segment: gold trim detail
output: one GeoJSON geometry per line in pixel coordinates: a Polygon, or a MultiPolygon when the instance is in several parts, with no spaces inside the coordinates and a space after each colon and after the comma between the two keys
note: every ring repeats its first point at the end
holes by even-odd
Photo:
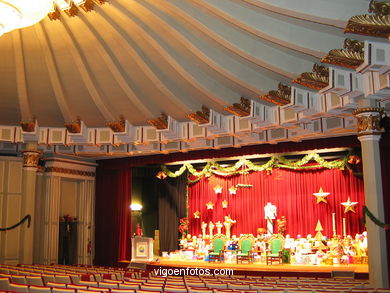
{"type": "Polygon", "coordinates": [[[106,123],[106,127],[107,125],[113,132],[118,133],[123,132],[125,131],[126,123],[125,119],[123,115],[120,115],[120,116],[119,120],[115,121],[111,121],[106,123]]]}
{"type": "Polygon", "coordinates": [[[207,107],[202,105],[202,110],[197,112],[188,114],[187,117],[188,118],[194,122],[199,125],[208,123],[210,118],[210,109],[207,107]]]}
{"type": "Polygon", "coordinates": [[[81,131],[81,121],[79,117],[75,121],[67,123],[64,124],[67,129],[68,132],[73,134],[80,133],[81,131]]]}
{"type": "Polygon", "coordinates": [[[383,131],[381,124],[381,120],[384,113],[384,109],[375,107],[368,107],[366,108],[360,108],[355,110],[352,114],[357,118],[358,122],[358,136],[365,135],[371,135],[375,134],[380,135],[383,131]]]}
{"type": "Polygon", "coordinates": [[[353,33],[357,34],[377,37],[388,38],[390,37],[390,3],[386,2],[379,2],[374,0],[370,0],[368,12],[375,14],[371,15],[366,14],[362,15],[357,15],[350,18],[345,29],[345,33],[353,33]]]}
{"type": "Polygon", "coordinates": [[[45,170],[45,172],[53,172],[65,174],[75,175],[80,176],[95,177],[95,172],[89,171],[78,170],[65,168],[57,167],[46,167],[45,170]]]}
{"type": "Polygon", "coordinates": [[[344,42],[344,49],[334,49],[329,51],[327,55],[323,58],[321,60],[322,63],[327,63],[335,65],[352,69],[355,69],[364,62],[364,53],[363,49],[365,44],[356,40],[352,40],[347,38],[344,42]]]}
{"type": "Polygon", "coordinates": [[[242,97],[240,99],[240,103],[235,103],[232,105],[224,108],[224,110],[233,114],[239,117],[245,117],[250,115],[251,105],[251,103],[249,99],[242,97]]]}
{"type": "Polygon", "coordinates": [[[32,121],[26,122],[21,121],[20,123],[21,127],[24,132],[34,132],[35,130],[36,124],[36,120],[34,116],[32,119],[32,121]]]}
{"type": "MultiPolygon", "coordinates": [[[[66,10],[62,10],[70,17],[72,17],[77,16],[79,8],[83,9],[85,12],[89,12],[93,10],[94,10],[94,6],[95,4],[99,5],[103,5],[108,1],[106,0],[85,0],[85,2],[84,3],[77,6],[73,1],[71,1],[70,8],[66,10]]],[[[62,12],[55,4],[54,11],[49,13],[48,16],[50,20],[57,20],[61,18],[61,12],[62,12]]]]}
{"type": "Polygon", "coordinates": [[[319,90],[325,87],[329,84],[329,69],[326,67],[322,65],[315,63],[313,66],[312,72],[305,72],[301,74],[301,76],[293,80],[292,82],[312,89],[319,90]]]}
{"type": "Polygon", "coordinates": [[[166,114],[162,112],[160,116],[161,117],[159,117],[155,119],[151,119],[147,120],[148,123],[154,127],[159,130],[166,129],[168,128],[168,118],[167,114],[166,114]]]}
{"type": "Polygon", "coordinates": [[[258,97],[261,99],[267,101],[276,105],[281,106],[288,104],[291,100],[291,87],[283,84],[284,83],[279,83],[278,86],[278,90],[270,90],[268,94],[258,97]]]}
{"type": "Polygon", "coordinates": [[[23,151],[23,168],[34,168],[38,169],[38,166],[39,160],[41,156],[41,152],[39,151],[23,151]]]}

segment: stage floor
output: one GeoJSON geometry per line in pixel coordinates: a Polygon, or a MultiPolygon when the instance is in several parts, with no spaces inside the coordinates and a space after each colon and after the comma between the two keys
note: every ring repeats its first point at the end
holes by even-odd
{"type": "Polygon", "coordinates": [[[335,277],[337,276],[342,277],[353,276],[359,279],[368,279],[368,264],[332,265],[310,265],[288,264],[277,264],[267,265],[263,263],[244,264],[228,263],[208,262],[201,260],[170,260],[161,258],[158,262],[152,262],[147,264],[148,269],[161,268],[194,268],[233,269],[235,275],[241,275],[245,274],[252,275],[278,275],[282,276],[331,277],[335,277]]]}

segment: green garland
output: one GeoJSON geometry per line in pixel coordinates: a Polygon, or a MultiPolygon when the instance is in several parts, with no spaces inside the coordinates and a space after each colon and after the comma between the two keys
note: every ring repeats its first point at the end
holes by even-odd
{"type": "Polygon", "coordinates": [[[368,206],[364,206],[363,209],[363,223],[365,226],[366,222],[366,216],[368,216],[373,223],[378,226],[386,230],[388,230],[390,229],[390,225],[382,222],[372,214],[370,210],[366,207],[368,206]]]}
{"type": "Polygon", "coordinates": [[[245,159],[241,159],[232,166],[230,167],[223,167],[218,163],[214,161],[209,161],[201,171],[197,171],[190,163],[184,163],[179,170],[173,172],[168,169],[166,165],[161,166],[162,171],[168,176],[174,178],[182,175],[187,170],[197,179],[193,180],[189,179],[189,183],[196,183],[204,176],[209,176],[212,174],[223,176],[230,176],[240,174],[246,174],[251,171],[269,171],[275,168],[280,168],[298,170],[304,170],[317,168],[338,169],[342,170],[346,167],[348,167],[347,157],[331,161],[327,161],[322,158],[316,153],[311,153],[306,155],[301,159],[297,161],[289,160],[281,156],[272,156],[270,160],[263,164],[255,164],[249,160],[245,159]],[[311,161],[315,161],[317,165],[304,166],[311,161]],[[242,168],[244,166],[247,168],[242,168]]]}

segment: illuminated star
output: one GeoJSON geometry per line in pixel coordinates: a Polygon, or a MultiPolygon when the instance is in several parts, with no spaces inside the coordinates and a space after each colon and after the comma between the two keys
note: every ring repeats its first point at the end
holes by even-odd
{"type": "Polygon", "coordinates": [[[357,202],[351,202],[350,198],[348,196],[348,198],[347,202],[342,202],[341,205],[343,205],[345,208],[344,213],[348,213],[346,212],[351,211],[355,213],[356,213],[355,208],[355,206],[359,203],[357,202]]]}
{"type": "Polygon", "coordinates": [[[222,208],[227,208],[228,206],[228,201],[225,199],[226,200],[222,201],[222,208]]]}
{"type": "Polygon", "coordinates": [[[196,218],[200,218],[200,213],[201,215],[200,211],[197,210],[197,211],[193,213],[195,219],[196,218]]]}
{"type": "Polygon", "coordinates": [[[236,194],[237,190],[238,189],[234,186],[231,186],[229,189],[229,193],[232,194],[236,194]]]}
{"type": "Polygon", "coordinates": [[[222,187],[219,185],[218,185],[214,187],[214,190],[216,194],[221,194],[222,192],[222,187]]]}
{"type": "Polygon", "coordinates": [[[211,211],[214,207],[214,202],[213,204],[210,200],[207,204],[206,202],[206,206],[208,210],[211,209],[211,211]]]}
{"type": "Polygon", "coordinates": [[[321,186],[318,193],[313,193],[313,194],[316,198],[317,199],[317,203],[318,203],[322,202],[327,203],[327,199],[325,198],[331,193],[327,192],[323,192],[323,190],[321,186]]]}

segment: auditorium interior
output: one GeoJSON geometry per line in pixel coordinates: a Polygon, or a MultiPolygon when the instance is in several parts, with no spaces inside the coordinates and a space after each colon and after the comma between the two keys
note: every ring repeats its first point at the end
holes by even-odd
{"type": "Polygon", "coordinates": [[[32,1],[0,0],[0,292],[49,293],[116,293],[355,292],[390,292],[390,118],[390,2],[378,0],[38,0],[32,1]]]}

